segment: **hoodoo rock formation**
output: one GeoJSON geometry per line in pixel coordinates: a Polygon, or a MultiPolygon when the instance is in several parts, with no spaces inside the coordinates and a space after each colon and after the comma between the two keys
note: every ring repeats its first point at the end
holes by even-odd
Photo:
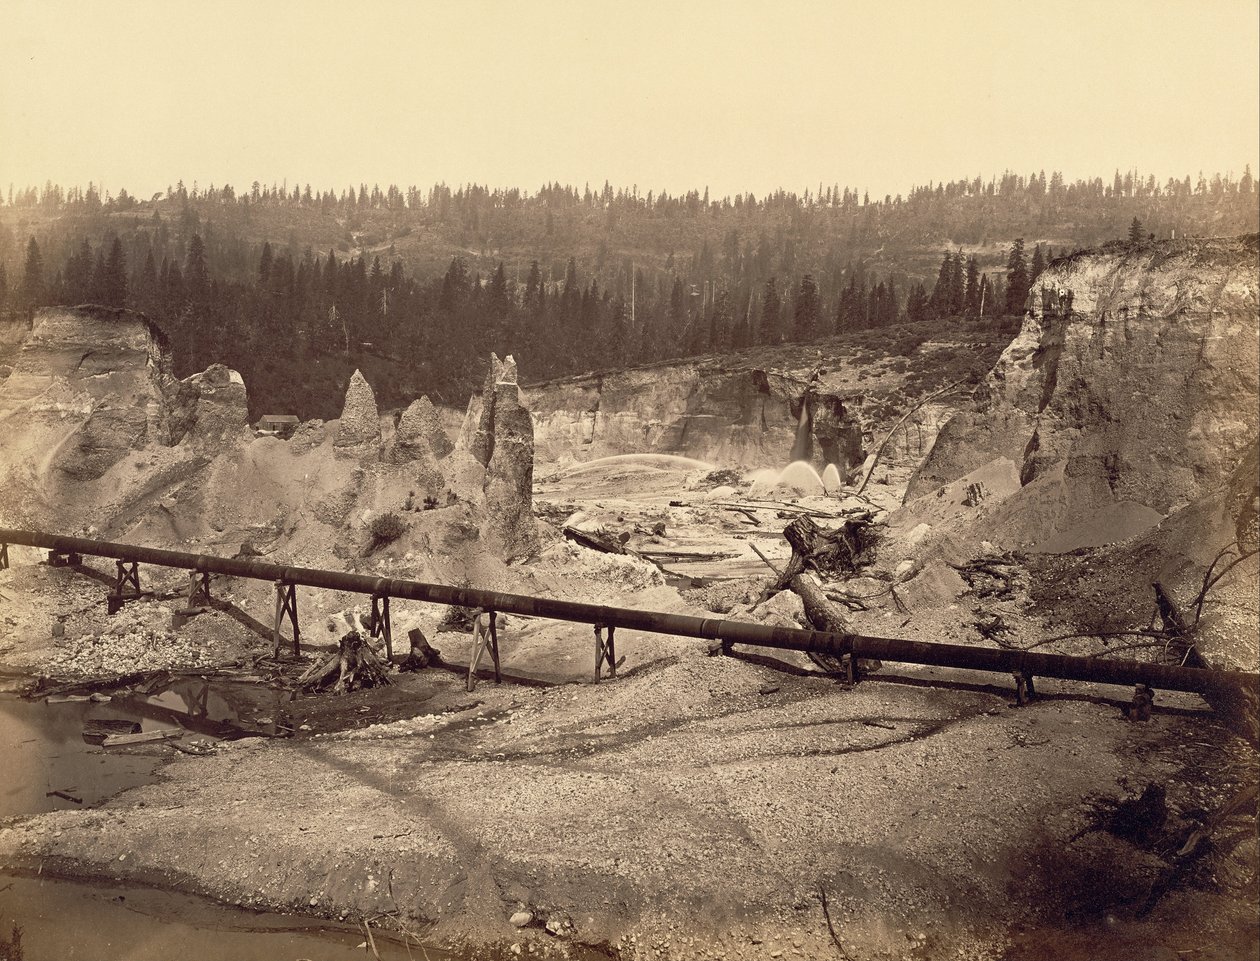
{"type": "Polygon", "coordinates": [[[373,390],[360,371],[356,369],[349,383],[334,445],[335,452],[340,456],[361,460],[374,455],[379,451],[381,440],[379,414],[373,390]]]}
{"type": "Polygon", "coordinates": [[[534,435],[530,411],[523,405],[517,383],[515,361],[509,356],[500,368],[499,379],[486,399],[484,410],[489,412],[493,429],[489,436],[490,446],[483,489],[486,514],[483,535],[499,556],[506,560],[518,560],[535,554],[539,547],[537,527],[532,510],[534,435]]]}
{"type": "Polygon", "coordinates": [[[418,459],[430,457],[440,460],[452,451],[452,445],[441,425],[437,412],[427,396],[423,396],[408,406],[399,419],[395,435],[395,447],[405,458],[418,459]]]}
{"type": "Polygon", "coordinates": [[[1130,537],[1154,526],[1167,514],[1222,486],[1257,434],[1258,237],[1112,245],[1052,262],[1033,287],[1021,331],[986,380],[987,396],[975,411],[960,413],[947,424],[907,489],[907,503],[1001,458],[1015,463],[1022,488],[1003,507],[1014,522],[1006,546],[1063,552],[1130,537]]]}
{"type": "Polygon", "coordinates": [[[502,361],[492,352],[487,377],[481,394],[471,397],[460,434],[452,453],[443,463],[451,489],[479,503],[485,512],[480,533],[492,551],[503,560],[521,560],[538,552],[539,542],[532,504],[534,453],[534,421],[518,387],[516,362],[510,354],[502,361]]]}

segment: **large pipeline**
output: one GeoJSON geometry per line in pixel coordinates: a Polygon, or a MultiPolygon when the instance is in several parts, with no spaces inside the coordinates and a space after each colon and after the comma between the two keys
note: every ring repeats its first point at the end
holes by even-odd
{"type": "Polygon", "coordinates": [[[1260,696],[1260,675],[1096,658],[795,629],[730,620],[631,609],[325,570],[277,565],[257,560],[201,555],[31,531],[0,529],[0,543],[40,548],[64,554],[78,554],[279,583],[465,607],[763,647],[929,665],[1121,685],[1145,684],[1156,690],[1174,690],[1229,697],[1245,690],[1260,696]]]}

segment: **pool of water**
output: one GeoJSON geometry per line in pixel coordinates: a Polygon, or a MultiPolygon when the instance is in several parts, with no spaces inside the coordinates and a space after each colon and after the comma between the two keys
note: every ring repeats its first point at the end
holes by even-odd
{"type": "MultiPolygon", "coordinates": [[[[0,874],[0,944],[9,936],[14,923],[20,927],[24,961],[101,961],[171,961],[175,958],[202,961],[278,961],[298,958],[313,961],[360,961],[371,956],[363,929],[295,916],[258,913],[187,895],[142,888],[113,886],[0,874]]],[[[406,944],[387,938],[383,931],[372,930],[376,951],[382,961],[425,958],[448,961],[456,956],[413,942],[406,944]]]]}
{"type": "Polygon", "coordinates": [[[3,759],[6,776],[0,780],[0,819],[49,811],[93,806],[125,789],[152,782],[166,752],[135,749],[107,749],[83,740],[84,723],[94,719],[137,720],[143,730],[171,726],[152,719],[139,717],[111,703],[27,701],[0,694],[0,755],[3,759]],[[71,798],[52,794],[59,791],[71,798]]]}
{"type": "MultiPolygon", "coordinates": [[[[311,961],[370,958],[363,930],[300,916],[259,913],[187,895],[133,886],[107,885],[0,873],[0,947],[9,939],[14,925],[20,927],[23,961],[91,959],[244,961],[305,958],[311,961]]],[[[162,742],[112,749],[84,740],[84,729],[102,721],[130,722],[144,730],[178,727],[239,737],[245,724],[273,728],[280,696],[261,685],[207,684],[196,678],[159,683],[104,702],[27,700],[0,694],[0,752],[6,775],[0,779],[0,821],[51,811],[93,807],[124,790],[156,780],[158,769],[171,752],[162,742]]],[[[375,947],[381,959],[450,959],[454,956],[414,942],[406,944],[374,931],[375,947]]]]}

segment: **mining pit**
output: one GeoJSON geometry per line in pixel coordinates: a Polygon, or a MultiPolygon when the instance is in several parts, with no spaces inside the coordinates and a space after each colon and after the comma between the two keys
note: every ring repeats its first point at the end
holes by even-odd
{"type": "Polygon", "coordinates": [[[127,311],[52,307],[41,312],[0,387],[0,671],[0,729],[8,770],[0,796],[0,922],[20,925],[27,957],[126,956],[288,956],[662,958],[1237,958],[1257,955],[1257,501],[1257,238],[1249,237],[1097,250],[1058,260],[1038,278],[1022,328],[1009,343],[923,343],[910,370],[827,343],[522,386],[513,360],[490,357],[485,382],[462,413],[419,399],[404,411],[378,411],[371,384],[356,373],[338,422],[305,421],[287,438],[253,433],[245,416],[246,383],[223,367],[177,382],[152,325],[127,311]],[[411,582],[771,628],[1116,661],[1216,676],[1202,693],[770,647],[620,627],[536,616],[404,598],[389,586],[411,582]],[[202,557],[188,569],[24,544],[23,531],[202,557]],[[372,578],[369,592],[213,571],[204,558],[372,578]],[[923,373],[964,368],[972,355],[989,357],[982,377],[943,381],[923,373]]]}

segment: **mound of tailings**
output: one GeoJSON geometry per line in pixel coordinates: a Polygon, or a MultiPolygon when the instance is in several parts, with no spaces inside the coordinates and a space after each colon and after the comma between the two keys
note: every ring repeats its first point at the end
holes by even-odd
{"type": "Polygon", "coordinates": [[[1021,486],[988,516],[986,538],[1007,547],[1057,553],[1122,540],[1154,527],[1168,514],[1222,487],[1257,434],[1258,324],[1258,237],[1114,245],[1057,260],[1037,279],[1029,298],[1022,330],[993,368],[977,410],[956,415],[945,427],[907,489],[906,502],[929,495],[997,460],[1014,462],[1021,486]]]}

